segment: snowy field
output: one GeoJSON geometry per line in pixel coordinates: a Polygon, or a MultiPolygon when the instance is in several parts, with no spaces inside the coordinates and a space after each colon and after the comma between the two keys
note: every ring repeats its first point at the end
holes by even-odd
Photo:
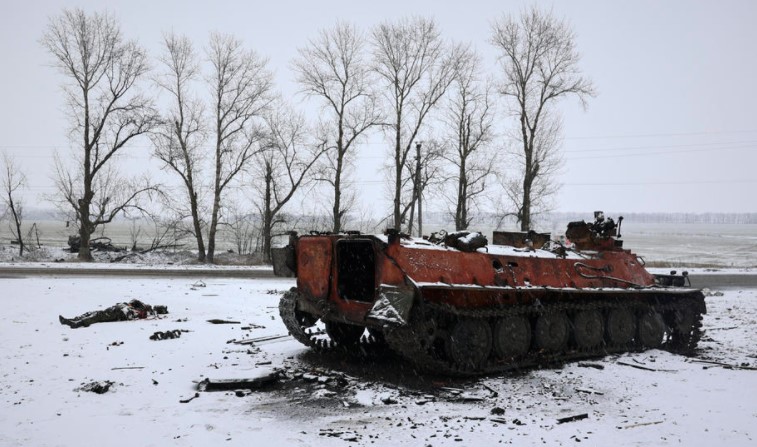
{"type": "MultiPolygon", "coordinates": [[[[650,264],[676,267],[753,268],[757,268],[757,224],[701,224],[643,223],[628,221],[623,223],[622,230],[624,246],[647,260],[650,264]]],[[[23,261],[39,261],[70,260],[76,256],[65,251],[67,238],[71,231],[60,222],[42,221],[38,225],[41,229],[43,249],[25,255],[23,261]]],[[[190,251],[192,242],[186,240],[183,249],[129,256],[118,263],[147,264],[159,264],[169,262],[175,265],[193,264],[196,254],[190,251]]],[[[0,228],[0,262],[18,262],[18,248],[7,243],[12,238],[3,224],[0,228]]],[[[131,247],[129,225],[122,223],[109,224],[106,235],[113,238],[113,244],[120,247],[131,247]]],[[[227,253],[226,249],[235,249],[229,235],[221,234],[218,256],[222,264],[244,264],[246,258],[227,253]]],[[[567,222],[551,222],[538,230],[550,232],[555,238],[564,234],[567,222]]],[[[95,260],[105,263],[125,254],[94,252],[95,260]]],[[[139,242],[139,247],[149,246],[150,232],[145,229],[139,242]]],[[[426,233],[451,228],[430,224],[426,227],[426,233]]],[[[491,238],[492,228],[475,228],[491,238]]]]}
{"type": "Polygon", "coordinates": [[[397,358],[320,357],[286,336],[244,345],[231,342],[277,336],[287,333],[277,314],[278,293],[294,285],[292,280],[192,279],[28,276],[0,278],[2,309],[0,316],[0,446],[54,446],[99,445],[105,446],[292,445],[549,445],[757,445],[757,371],[748,368],[757,368],[757,290],[729,290],[707,299],[709,311],[703,322],[707,331],[696,359],[655,351],[610,357],[551,368],[465,381],[419,376],[397,358]],[[73,330],[58,323],[58,314],[69,317],[133,298],[168,306],[170,313],[164,319],[100,324],[73,330]],[[263,375],[277,368],[285,369],[286,378],[263,390],[248,392],[203,392],[186,404],[179,401],[194,397],[200,380],[247,378],[263,375]],[[115,384],[103,395],[79,389],[89,383],[108,380],[115,384]],[[184,330],[180,338],[156,341],[148,339],[155,331],[184,330]],[[213,318],[240,321],[236,324],[212,324],[206,321],[213,318]],[[557,419],[586,414],[587,418],[560,424],[557,419]],[[714,361],[742,368],[728,368],[702,361],[714,361]]]}

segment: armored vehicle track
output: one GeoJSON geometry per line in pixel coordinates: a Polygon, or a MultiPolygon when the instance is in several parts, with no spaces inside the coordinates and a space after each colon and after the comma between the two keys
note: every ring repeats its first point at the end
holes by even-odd
{"type": "Polygon", "coordinates": [[[385,341],[389,348],[423,371],[446,375],[467,376],[495,373],[602,356],[615,353],[660,349],[687,355],[693,353],[701,334],[701,318],[705,308],[703,295],[698,290],[680,289],[674,293],[661,289],[565,292],[553,291],[546,294],[537,304],[480,309],[460,309],[448,305],[425,302],[415,308],[408,324],[364,331],[364,327],[339,323],[327,323],[326,335],[314,331],[315,317],[296,310],[297,289],[292,289],[283,296],[280,303],[280,314],[291,335],[306,346],[323,351],[342,349],[376,350],[385,341]]]}

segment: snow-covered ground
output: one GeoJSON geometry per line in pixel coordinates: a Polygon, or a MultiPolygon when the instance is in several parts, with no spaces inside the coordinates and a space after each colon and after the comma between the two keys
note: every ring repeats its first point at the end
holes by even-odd
{"type": "Polygon", "coordinates": [[[0,278],[0,446],[53,446],[100,445],[104,446],[289,445],[570,445],[757,445],[757,370],[727,369],[701,360],[757,368],[757,290],[733,290],[707,299],[709,310],[704,322],[707,331],[697,358],[688,358],[659,351],[614,356],[587,362],[600,370],[575,361],[557,369],[534,370],[474,380],[454,380],[416,375],[404,362],[392,357],[366,359],[316,355],[287,336],[245,345],[231,342],[286,334],[277,309],[279,293],[293,285],[293,279],[193,279],[28,276],[0,278]],[[57,315],[72,316],[133,298],[168,306],[170,313],[163,319],[100,324],[74,330],[59,324],[57,315]],[[288,377],[269,389],[252,392],[202,392],[187,404],[179,402],[196,394],[198,380],[248,378],[269,372],[283,367],[288,377]],[[110,380],[115,385],[103,395],[78,389],[90,382],[110,380]],[[180,338],[156,341],[148,339],[155,331],[184,330],[180,338]],[[559,424],[557,419],[584,414],[585,419],[559,424]],[[236,324],[212,324],[206,321],[214,318],[240,321],[236,324]]]}
{"type": "MultiPolygon", "coordinates": [[[[198,265],[196,251],[164,249],[145,253],[133,252],[127,250],[109,251],[93,250],[94,265],[101,267],[111,266],[119,268],[130,265],[151,267],[171,265],[186,268],[191,268],[198,265]]],[[[77,261],[78,253],[71,253],[69,249],[63,245],[49,246],[27,249],[23,256],[19,256],[19,248],[13,244],[0,244],[0,264],[10,264],[17,265],[47,263],[62,266],[74,264],[77,268],[83,264],[77,261]]],[[[239,266],[248,266],[252,263],[257,263],[257,258],[230,252],[218,252],[216,256],[216,264],[224,267],[239,266]]],[[[216,266],[203,264],[203,268],[216,266]]]]}

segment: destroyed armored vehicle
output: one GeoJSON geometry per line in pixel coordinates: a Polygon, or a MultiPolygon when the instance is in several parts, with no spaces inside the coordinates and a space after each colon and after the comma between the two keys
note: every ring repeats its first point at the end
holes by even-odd
{"type": "Polygon", "coordinates": [[[548,234],[495,232],[491,245],[481,233],[465,232],[435,234],[427,238],[412,238],[390,230],[385,235],[367,235],[356,233],[291,235],[289,245],[274,252],[276,274],[297,276],[297,285],[280,298],[280,314],[290,333],[301,343],[318,350],[339,349],[363,349],[376,343],[384,345],[423,370],[442,374],[475,375],[622,352],[659,348],[681,353],[691,352],[699,339],[702,313],[706,313],[703,292],[691,287],[687,274],[653,275],[645,269],[643,259],[623,247],[617,223],[598,212],[594,223],[570,222],[563,242],[551,241],[548,234]]]}

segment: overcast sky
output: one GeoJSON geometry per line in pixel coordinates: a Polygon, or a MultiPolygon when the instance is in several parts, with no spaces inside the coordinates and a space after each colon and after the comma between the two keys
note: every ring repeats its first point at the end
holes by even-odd
{"type": "MultiPolygon", "coordinates": [[[[563,184],[556,202],[557,211],[615,210],[620,211],[757,212],[757,115],[754,108],[757,103],[757,2],[752,0],[690,1],[577,1],[536,3],[567,19],[576,33],[583,72],[593,79],[598,92],[584,111],[575,100],[563,101],[563,168],[558,181],[563,184]]],[[[492,20],[504,13],[518,13],[529,2],[487,1],[335,1],[215,2],[118,0],[114,1],[48,1],[6,2],[0,23],[0,149],[15,155],[28,175],[33,196],[51,192],[52,152],[68,148],[67,125],[62,110],[61,75],[50,66],[51,58],[38,43],[50,16],[58,14],[62,7],[80,7],[88,11],[102,11],[105,6],[120,20],[125,37],[136,39],[155,56],[159,51],[162,32],[172,30],[189,36],[200,49],[212,30],[235,34],[248,46],[269,58],[280,90],[291,97],[296,91],[289,65],[297,50],[322,28],[332,26],[337,19],[352,21],[365,30],[380,22],[417,14],[434,17],[446,38],[472,43],[492,67],[497,53],[488,43],[492,20]]],[[[387,150],[379,138],[362,148],[356,177],[364,204],[376,204],[384,190],[375,165],[387,150]]],[[[134,156],[147,160],[147,153],[134,156]]]]}

